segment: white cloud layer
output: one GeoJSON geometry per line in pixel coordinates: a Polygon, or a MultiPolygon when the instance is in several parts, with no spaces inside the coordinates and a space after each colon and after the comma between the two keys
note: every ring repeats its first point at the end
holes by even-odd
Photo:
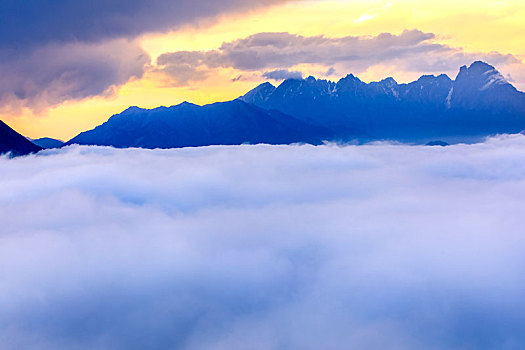
{"type": "Polygon", "coordinates": [[[365,146],[242,146],[171,150],[120,150],[98,147],[73,147],[18,159],[0,158],[0,349],[44,349],[414,349],[523,349],[525,310],[523,274],[525,267],[523,228],[525,188],[525,135],[495,138],[478,145],[459,145],[444,148],[380,144],[365,146]]]}

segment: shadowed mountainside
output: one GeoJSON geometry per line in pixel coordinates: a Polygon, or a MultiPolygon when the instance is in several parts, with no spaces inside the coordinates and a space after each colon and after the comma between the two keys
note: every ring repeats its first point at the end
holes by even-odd
{"type": "Polygon", "coordinates": [[[0,119],[0,154],[10,153],[14,156],[26,155],[32,153],[39,152],[42,148],[34,144],[23,136],[15,131],[2,121],[0,119]]]}
{"type": "Polygon", "coordinates": [[[217,145],[234,145],[249,143],[287,144],[301,142],[319,144],[331,133],[326,129],[320,126],[314,126],[277,111],[268,111],[251,104],[238,100],[227,102],[219,103],[203,106],[199,106],[185,102],[179,105],[170,107],[161,107],[151,110],[132,107],[117,115],[113,116],[106,122],[92,130],[82,133],[66,144],[77,144],[100,145],[119,147],[168,148],[194,146],[217,145]]]}

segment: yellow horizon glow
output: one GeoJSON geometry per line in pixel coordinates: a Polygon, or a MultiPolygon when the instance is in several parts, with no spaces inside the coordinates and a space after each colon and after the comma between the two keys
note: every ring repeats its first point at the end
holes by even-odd
{"type": "MultiPolygon", "coordinates": [[[[322,1],[299,1],[238,15],[224,16],[212,24],[204,22],[196,26],[188,26],[169,33],[145,35],[140,40],[142,46],[151,56],[154,61],[161,53],[183,50],[208,50],[217,48],[223,43],[261,32],[288,32],[307,36],[322,35],[329,37],[354,36],[373,36],[385,32],[398,34],[407,29],[416,29],[437,34],[436,42],[462,48],[468,52],[484,52],[497,51],[504,54],[511,54],[523,61],[525,57],[522,35],[525,31],[525,2],[516,0],[510,1],[459,1],[445,0],[434,2],[407,0],[384,0],[363,1],[326,0],[322,1]]],[[[115,96],[90,98],[80,101],[69,101],[39,114],[26,110],[16,115],[0,115],[3,120],[19,132],[31,138],[47,136],[68,140],[80,132],[90,129],[132,105],[149,108],[165,105],[174,105],[186,100],[198,104],[203,104],[234,99],[264,80],[257,77],[232,83],[232,78],[240,73],[232,69],[218,69],[216,73],[205,81],[193,83],[191,87],[180,87],[166,86],[152,74],[146,74],[142,79],[129,82],[122,87],[115,96]]],[[[373,67],[358,76],[365,81],[377,80],[389,75],[402,83],[416,78],[414,73],[388,70],[392,67],[373,67]]],[[[513,83],[519,88],[525,89],[525,72],[518,72],[521,80],[513,83]]],[[[306,73],[315,72],[316,67],[305,67],[306,73]]]]}

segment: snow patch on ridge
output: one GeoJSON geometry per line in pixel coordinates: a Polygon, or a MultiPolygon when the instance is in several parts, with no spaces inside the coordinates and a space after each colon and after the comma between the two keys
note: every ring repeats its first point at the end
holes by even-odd
{"type": "Polygon", "coordinates": [[[494,85],[503,85],[508,84],[507,80],[503,77],[503,75],[496,70],[494,69],[493,69],[483,73],[483,75],[488,76],[488,81],[481,89],[480,87],[480,91],[484,91],[494,85]]]}
{"type": "Polygon", "coordinates": [[[446,105],[449,110],[451,107],[451,101],[454,90],[453,86],[450,90],[448,95],[446,99],[446,105]]]}

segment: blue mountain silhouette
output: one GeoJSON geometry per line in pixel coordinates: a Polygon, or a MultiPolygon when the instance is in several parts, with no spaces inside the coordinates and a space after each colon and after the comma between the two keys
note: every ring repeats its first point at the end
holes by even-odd
{"type": "Polygon", "coordinates": [[[92,130],[82,133],[68,142],[68,144],[77,144],[100,145],[119,147],[166,148],[214,145],[234,145],[248,143],[287,144],[301,142],[319,144],[330,134],[329,130],[319,126],[313,126],[295,118],[277,111],[269,111],[240,100],[219,103],[203,106],[199,106],[185,102],[179,105],[170,107],[162,107],[150,110],[132,107],[117,115],[112,116],[108,121],[92,130]]]}
{"type": "Polygon", "coordinates": [[[70,140],[68,144],[106,145],[117,147],[169,148],[176,147],[254,143],[283,144],[302,142],[316,144],[326,141],[350,141],[393,140],[422,143],[434,140],[453,141],[463,141],[501,133],[518,133],[525,129],[525,94],[517,90],[491,65],[478,61],[469,67],[463,66],[454,81],[445,75],[434,76],[426,75],[411,83],[399,84],[391,77],[378,82],[366,83],[351,74],[336,82],[312,78],[284,80],[277,88],[269,83],[262,84],[236,100],[202,106],[186,103],[170,107],[162,107],[150,110],[132,107],[117,115],[113,116],[105,123],[70,140]]]}
{"type": "Polygon", "coordinates": [[[525,94],[516,90],[494,67],[479,61],[469,67],[463,66],[454,81],[445,75],[433,76],[423,76],[416,81],[408,84],[398,84],[391,78],[367,84],[351,74],[336,83],[311,77],[303,80],[286,80],[275,89],[267,83],[261,85],[239,99],[267,109],[275,109],[294,116],[304,121],[329,128],[335,138],[349,139],[393,139],[403,141],[422,141],[434,138],[456,138],[488,135],[502,133],[517,133],[525,129],[525,94]],[[352,134],[352,130],[357,130],[357,134],[352,134]]]}

